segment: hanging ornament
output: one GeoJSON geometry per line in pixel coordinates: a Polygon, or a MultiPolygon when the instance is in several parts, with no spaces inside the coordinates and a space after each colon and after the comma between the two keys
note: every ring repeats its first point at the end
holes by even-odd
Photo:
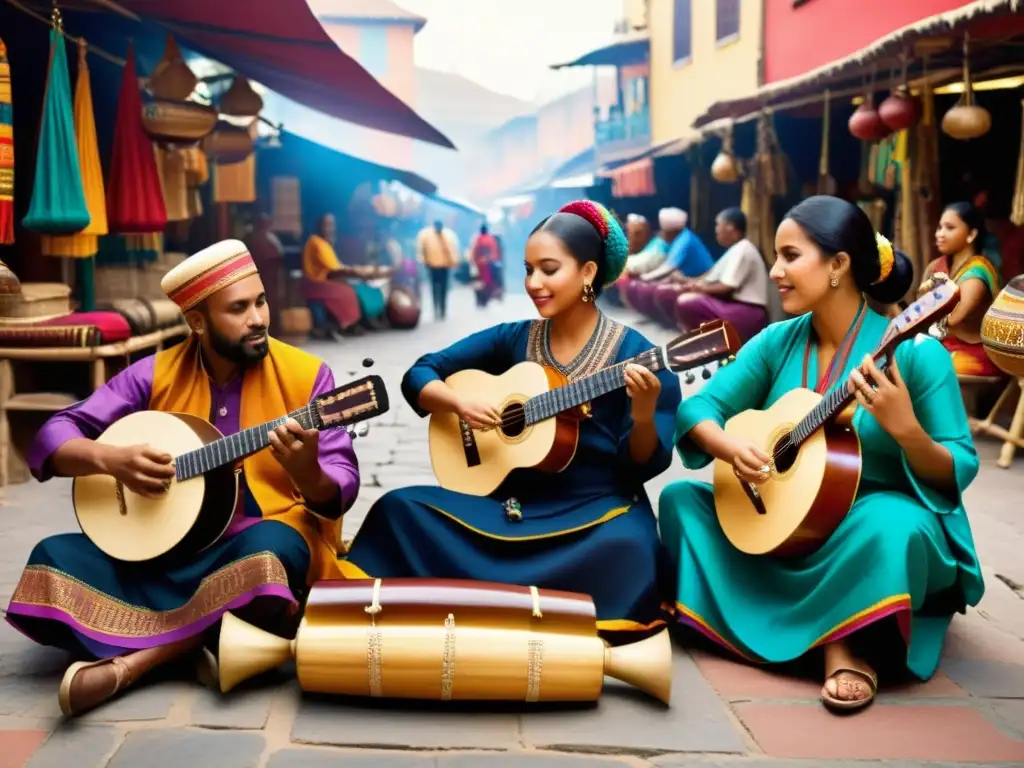
{"type": "Polygon", "coordinates": [[[11,81],[6,45],[0,39],[0,245],[14,244],[14,167],[15,157],[13,143],[13,115],[11,81]]]}
{"type": "Polygon", "coordinates": [[[153,69],[148,81],[148,90],[158,99],[172,101],[184,101],[191,95],[198,83],[198,79],[185,62],[174,38],[169,34],[166,39],[164,54],[162,58],[153,69]]]}
{"type": "Polygon", "coordinates": [[[908,72],[908,57],[905,52],[902,57],[903,67],[902,83],[892,90],[891,94],[879,105],[878,113],[881,120],[888,128],[895,132],[906,130],[916,123],[920,115],[920,105],[917,99],[910,95],[908,72]]]}
{"type": "Polygon", "coordinates": [[[162,232],[168,221],[152,144],[145,132],[142,121],[141,99],[135,65],[134,44],[130,42],[124,68],[115,124],[109,185],[107,191],[107,208],[109,228],[112,233],[139,234],[162,232]]]}
{"type": "Polygon", "coordinates": [[[229,89],[220,99],[219,110],[222,114],[241,117],[257,117],[264,106],[262,99],[252,88],[247,78],[237,74],[229,89]]]}
{"type": "Polygon", "coordinates": [[[717,181],[723,183],[734,183],[740,178],[740,170],[733,154],[733,125],[730,124],[723,138],[721,150],[714,160],[711,166],[711,175],[717,181]]]}
{"type": "Polygon", "coordinates": [[[72,234],[80,231],[91,222],[84,194],[74,125],[67,60],[60,11],[55,5],[51,17],[49,68],[38,140],[37,162],[32,196],[28,212],[23,221],[24,228],[43,234],[72,234]]]}
{"type": "Polygon", "coordinates": [[[992,122],[990,113],[984,108],[975,104],[972,80],[969,63],[969,34],[965,33],[963,45],[963,93],[958,101],[943,117],[941,124],[943,132],[955,139],[962,140],[974,139],[986,134],[990,130],[992,122]]]}
{"type": "Polygon", "coordinates": [[[230,164],[243,161],[254,151],[254,141],[248,127],[234,125],[226,121],[219,121],[213,131],[203,139],[201,147],[209,159],[219,163],[230,164]]]}
{"type": "Polygon", "coordinates": [[[888,136],[892,132],[882,120],[874,104],[874,72],[872,72],[863,100],[850,118],[848,124],[849,131],[854,137],[864,141],[878,141],[888,136]]]}

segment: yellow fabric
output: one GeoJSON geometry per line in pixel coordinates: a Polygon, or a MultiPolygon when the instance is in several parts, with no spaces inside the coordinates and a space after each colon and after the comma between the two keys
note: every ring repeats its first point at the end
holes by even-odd
{"type": "MultiPolygon", "coordinates": [[[[248,487],[263,513],[263,517],[287,524],[303,536],[309,547],[311,559],[307,581],[311,584],[317,580],[343,578],[336,558],[341,534],[341,521],[318,518],[307,509],[291,478],[267,448],[245,459],[243,469],[248,487]]],[[[257,426],[284,416],[309,402],[322,361],[299,349],[270,337],[268,355],[257,365],[247,370],[242,383],[239,429],[257,426]]],[[[211,407],[210,381],[201,363],[198,339],[194,334],[188,340],[156,354],[150,405],[150,409],[168,412],[183,412],[208,420],[211,407]]]]}
{"type": "Polygon", "coordinates": [[[188,221],[191,217],[189,201],[190,190],[188,186],[188,176],[184,152],[175,148],[165,149],[154,144],[154,151],[166,209],[168,222],[188,221]]]}
{"type": "Polygon", "coordinates": [[[305,276],[312,282],[326,282],[330,273],[344,268],[331,244],[318,235],[313,235],[308,239],[304,248],[302,264],[305,276]]]}
{"type": "Polygon", "coordinates": [[[213,201],[217,203],[251,203],[256,201],[256,155],[254,151],[243,161],[229,164],[215,163],[213,173],[213,201]]]}
{"type": "Polygon", "coordinates": [[[41,249],[43,254],[51,256],[82,258],[94,256],[98,250],[98,236],[108,234],[108,225],[103,174],[99,151],[89,73],[84,46],[79,46],[78,71],[73,108],[79,164],[86,204],[90,217],[90,223],[81,231],[72,235],[42,237],[41,249]]]}
{"type": "Polygon", "coordinates": [[[417,237],[417,260],[429,267],[441,268],[446,267],[455,267],[458,263],[459,246],[458,241],[453,232],[447,228],[443,228],[440,236],[432,226],[420,231],[417,237]]]}

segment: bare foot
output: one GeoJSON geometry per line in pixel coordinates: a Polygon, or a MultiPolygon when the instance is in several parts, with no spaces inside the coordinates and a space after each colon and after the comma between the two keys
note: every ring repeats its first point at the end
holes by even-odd
{"type": "Polygon", "coordinates": [[[823,703],[831,709],[848,711],[865,707],[873,700],[877,690],[877,677],[869,665],[854,656],[842,641],[825,645],[825,665],[826,679],[821,694],[823,703]]]}

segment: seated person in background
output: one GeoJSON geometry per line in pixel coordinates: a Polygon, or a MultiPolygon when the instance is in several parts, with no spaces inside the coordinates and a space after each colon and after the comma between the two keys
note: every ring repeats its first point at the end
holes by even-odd
{"type": "Polygon", "coordinates": [[[355,288],[346,278],[365,275],[363,268],[343,266],[334,249],[336,234],[336,224],[334,215],[327,213],[318,220],[316,233],[310,236],[303,250],[302,263],[303,276],[302,283],[303,296],[308,302],[322,306],[330,316],[325,327],[318,327],[318,336],[330,338],[333,330],[345,335],[360,335],[366,331],[362,325],[363,315],[355,288]]]}
{"type": "Polygon", "coordinates": [[[978,252],[978,246],[984,242],[985,230],[981,213],[968,202],[958,202],[947,206],[942,214],[936,234],[936,244],[941,256],[930,263],[925,270],[919,293],[927,291],[931,284],[930,277],[937,272],[944,273],[958,285],[960,290],[960,302],[950,315],[938,323],[934,331],[952,356],[954,369],[958,375],[990,377],[1003,375],[987,356],[981,343],[981,325],[984,316],[1001,289],[1001,283],[998,271],[986,257],[978,252]]]}
{"type": "Polygon", "coordinates": [[[727,249],[724,254],[704,276],[695,279],[685,278],[680,281],[682,293],[676,298],[675,315],[679,329],[685,331],[692,330],[704,322],[719,318],[731,321],[743,342],[749,340],[767,325],[768,269],[759,251],[746,236],[746,217],[740,209],[734,207],[722,211],[716,218],[715,232],[718,243],[727,249]]]}
{"type": "MultiPolygon", "coordinates": [[[[473,579],[579,592],[593,596],[599,629],[604,637],[629,639],[664,624],[658,581],[659,563],[663,562],[654,514],[643,485],[671,464],[673,418],[682,394],[677,376],[666,369],[656,374],[638,365],[627,365],[623,387],[592,400],[592,416],[580,422],[578,447],[568,467],[557,473],[532,468],[516,470],[489,496],[474,496],[427,485],[388,492],[373,505],[341,564],[347,578],[429,577],[473,579]]],[[[635,356],[653,346],[645,337],[603,315],[594,300],[603,287],[619,277],[628,250],[622,229],[602,206],[579,200],[543,220],[532,233],[526,247],[526,288],[542,319],[500,324],[472,335],[443,350],[422,356],[404,376],[401,391],[418,414],[455,412],[476,431],[500,427],[499,402],[483,402],[447,386],[444,379],[461,370],[478,369],[497,376],[525,360],[551,367],[574,380],[635,356]]]]}
{"type": "Polygon", "coordinates": [[[650,224],[645,216],[631,213],[627,217],[627,226],[626,231],[630,256],[636,254],[645,248],[652,238],[650,224]]]}
{"type": "Polygon", "coordinates": [[[639,312],[651,317],[657,317],[657,310],[654,303],[654,296],[659,285],[668,283],[670,276],[677,273],[683,277],[694,277],[704,274],[713,265],[714,261],[709,251],[697,235],[687,227],[688,218],[684,210],[674,209],[673,215],[679,227],[679,233],[671,242],[664,260],[661,265],[642,274],[630,285],[629,292],[630,305],[639,312]]]}
{"type": "Polygon", "coordinates": [[[861,439],[862,469],[854,503],[833,533],[815,552],[798,557],[753,556],[741,552],[727,539],[718,520],[712,485],[684,479],[666,487],[659,500],[659,531],[676,567],[678,617],[740,658],[757,663],[785,663],[822,646],[824,659],[823,703],[833,710],[861,709],[875,697],[878,669],[905,669],[923,681],[934,675],[952,615],[981,600],[985,588],[962,495],[977,474],[978,461],[959,388],[949,356],[937,341],[922,334],[897,346],[893,369],[882,374],[869,358],[883,338],[890,321],[867,308],[864,293],[887,305],[901,298],[910,287],[914,272],[873,229],[862,209],[840,198],[815,195],[794,207],[778,227],[771,278],[779,285],[784,310],[795,318],[770,325],[742,348],[735,359],[681,405],[676,421],[677,448],[686,467],[699,470],[715,459],[731,465],[738,480],[755,486],[772,482],[773,464],[764,447],[722,429],[727,420],[742,411],[767,408],[794,389],[809,388],[823,394],[844,386],[856,397],[852,425],[861,439]]]}
{"type": "MultiPolygon", "coordinates": [[[[238,498],[230,525],[217,543],[181,561],[125,563],[110,558],[81,532],[46,537],[33,549],[7,611],[7,621],[34,641],[95,659],[70,665],[59,688],[59,704],[65,715],[77,715],[121,693],[152,669],[215,642],[220,619],[227,609],[267,630],[292,636],[307,586],[319,579],[340,578],[337,558],[342,514],[354,503],[359,489],[359,470],[350,437],[343,428],[317,433],[289,420],[270,433],[270,447],[241,461],[238,498]]],[[[139,444],[120,447],[95,442],[98,436],[121,418],[142,410],[184,413],[207,420],[227,436],[281,418],[336,387],[330,368],[318,358],[268,336],[268,305],[257,269],[242,243],[229,239],[195,254],[170,271],[161,286],[183,312],[193,332],[186,341],[135,362],[81,402],[53,415],[37,434],[27,457],[33,474],[41,482],[53,477],[113,476],[136,494],[159,499],[176,477],[171,455],[144,443],[147,435],[138,435],[139,444]]]]}

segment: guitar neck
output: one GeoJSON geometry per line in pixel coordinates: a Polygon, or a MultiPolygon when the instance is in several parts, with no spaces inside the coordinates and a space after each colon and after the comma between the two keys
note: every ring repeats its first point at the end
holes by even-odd
{"type": "MultiPolygon", "coordinates": [[[[835,386],[809,414],[796,426],[791,434],[793,445],[798,446],[823,426],[827,424],[846,408],[856,397],[849,392],[847,379],[843,379],[840,383],[835,386]]],[[[888,360],[886,363],[876,365],[883,374],[888,366],[888,360]]],[[[882,352],[876,352],[873,358],[877,364],[878,358],[882,356],[882,352]]]]}
{"type": "Polygon", "coordinates": [[[314,404],[311,403],[281,418],[256,426],[244,429],[176,457],[175,462],[177,480],[181,481],[189,479],[252,455],[269,446],[269,434],[290,418],[295,420],[305,429],[321,428],[323,425],[317,423],[314,404]]]}
{"type": "Polygon", "coordinates": [[[524,406],[526,423],[532,424],[548,419],[617,389],[625,386],[624,370],[627,365],[634,364],[641,365],[655,372],[662,368],[660,353],[652,356],[651,352],[658,352],[660,348],[654,348],[644,354],[602,369],[580,379],[530,398],[524,406]]]}

